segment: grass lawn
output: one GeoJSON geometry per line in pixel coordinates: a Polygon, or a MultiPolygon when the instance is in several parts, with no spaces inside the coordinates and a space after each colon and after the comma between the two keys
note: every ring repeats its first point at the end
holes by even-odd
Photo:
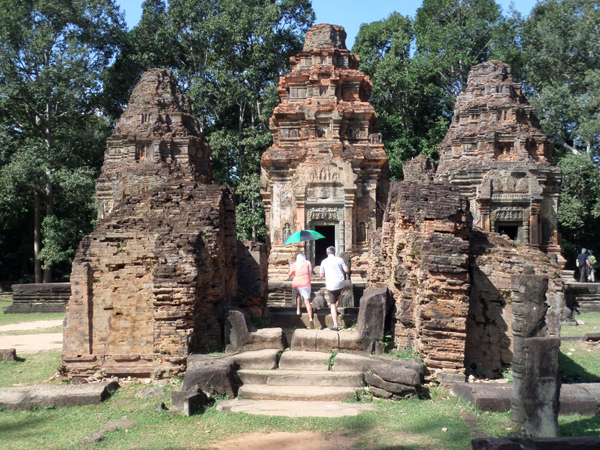
{"type": "Polygon", "coordinates": [[[591,313],[589,314],[575,314],[574,318],[579,321],[584,323],[582,325],[574,326],[561,326],[561,337],[574,337],[583,336],[588,333],[600,333],[600,313],[591,313]]]}
{"type": "MultiPolygon", "coordinates": [[[[376,410],[363,412],[359,416],[332,419],[316,418],[292,418],[259,416],[221,412],[212,407],[203,414],[185,417],[158,410],[154,406],[159,400],[170,406],[170,391],[181,388],[179,379],[163,383],[165,393],[161,399],[145,399],[135,396],[148,386],[135,382],[123,386],[108,400],[102,404],[56,410],[46,409],[27,411],[0,411],[0,432],[2,436],[2,449],[9,450],[38,448],[43,449],[78,449],[83,438],[100,429],[109,421],[133,419],[137,422],[127,430],[120,429],[107,433],[103,442],[86,445],[90,449],[199,449],[210,448],[215,442],[229,439],[248,433],[285,431],[290,432],[311,431],[325,435],[336,433],[358,437],[357,449],[385,449],[396,445],[408,450],[461,450],[469,448],[475,433],[485,432],[494,437],[502,437],[521,430],[520,425],[511,422],[508,413],[489,413],[479,411],[440,388],[430,389],[430,399],[414,399],[398,401],[375,401],[376,410]]],[[[53,374],[60,362],[60,351],[29,354],[19,362],[0,362],[0,386],[9,386],[16,383],[39,383],[53,374]]],[[[598,436],[600,432],[600,416],[584,417],[573,415],[559,417],[562,436],[598,436]]]]}
{"type": "MultiPolygon", "coordinates": [[[[2,299],[0,302],[0,325],[4,325],[9,324],[23,322],[28,322],[40,320],[49,320],[64,319],[65,313],[43,313],[35,314],[37,313],[27,314],[4,314],[4,309],[12,304],[12,300],[6,300],[2,299]]],[[[44,332],[54,332],[45,330],[44,332]]]]}

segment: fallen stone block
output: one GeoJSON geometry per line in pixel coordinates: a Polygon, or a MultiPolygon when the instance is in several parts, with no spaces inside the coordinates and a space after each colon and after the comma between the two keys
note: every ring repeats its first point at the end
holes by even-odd
{"type": "Polygon", "coordinates": [[[512,386],[508,385],[487,383],[457,383],[452,386],[451,391],[463,400],[470,403],[477,408],[485,411],[500,412],[505,412],[511,409],[512,386]]]}
{"type": "Polygon", "coordinates": [[[379,362],[372,365],[371,369],[375,375],[388,382],[411,386],[419,386],[421,383],[421,375],[415,371],[392,363],[379,362]]]}
{"type": "Polygon", "coordinates": [[[186,371],[181,391],[201,390],[210,395],[226,395],[232,397],[236,396],[237,390],[237,374],[236,376],[237,365],[235,361],[231,356],[227,357],[213,357],[202,354],[191,354],[188,358],[188,366],[186,371]]]}
{"type": "Polygon", "coordinates": [[[192,390],[188,391],[173,391],[171,394],[172,410],[176,412],[188,417],[203,411],[205,405],[209,403],[210,401],[209,397],[201,390],[192,390]]]}
{"type": "MultiPolygon", "coordinates": [[[[402,359],[395,356],[387,355],[372,355],[372,358],[375,359],[394,364],[396,366],[404,367],[415,371],[423,377],[426,373],[426,367],[424,363],[421,359],[417,358],[410,360],[402,359]]],[[[463,377],[464,380],[464,374],[463,377]]]]}
{"type": "Polygon", "coordinates": [[[100,403],[108,398],[114,392],[119,388],[119,384],[114,381],[110,382],[104,382],[81,384],[64,386],[60,385],[39,385],[19,387],[12,387],[0,388],[0,407],[10,410],[27,410],[35,408],[53,407],[58,408],[96,404],[100,403]]]}
{"type": "Polygon", "coordinates": [[[599,389],[595,388],[593,383],[579,383],[577,384],[562,384],[560,392],[560,414],[568,414],[577,413],[583,415],[596,415],[599,411],[599,399],[595,396],[600,394],[599,389]]]}
{"type": "Polygon", "coordinates": [[[16,361],[17,359],[16,349],[12,348],[10,349],[0,349],[0,361],[16,361]]]}
{"type": "Polygon", "coordinates": [[[162,397],[165,393],[164,389],[163,388],[158,386],[153,386],[155,387],[151,387],[147,388],[136,394],[136,397],[141,398],[158,398],[162,397]]]}
{"type": "Polygon", "coordinates": [[[595,342],[600,341],[600,333],[587,333],[586,335],[585,333],[583,340],[586,341],[590,341],[595,342]]]}
{"type": "Polygon", "coordinates": [[[368,391],[374,395],[374,396],[379,398],[388,399],[392,397],[393,395],[392,393],[387,391],[383,389],[378,388],[374,386],[368,386],[368,391]]]}
{"type": "Polygon", "coordinates": [[[390,382],[384,380],[378,376],[368,372],[365,376],[365,380],[369,385],[389,392],[395,395],[402,396],[402,397],[416,394],[416,390],[414,386],[409,386],[398,383],[390,382]]]}

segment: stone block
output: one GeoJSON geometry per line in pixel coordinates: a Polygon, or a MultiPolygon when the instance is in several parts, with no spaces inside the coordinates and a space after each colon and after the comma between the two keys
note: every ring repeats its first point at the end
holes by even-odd
{"type": "Polygon", "coordinates": [[[0,407],[10,410],[31,409],[36,408],[53,407],[57,408],[88,405],[101,403],[120,387],[117,382],[98,382],[64,386],[52,385],[43,385],[0,388],[0,407]]]}
{"type": "Polygon", "coordinates": [[[282,352],[286,347],[286,339],[282,329],[280,328],[264,328],[246,334],[243,339],[242,350],[245,351],[253,351],[267,349],[274,349],[282,352]]]}
{"type": "Polygon", "coordinates": [[[209,397],[201,390],[189,390],[185,391],[173,391],[171,394],[172,407],[174,411],[188,417],[203,411],[205,405],[207,405],[210,401],[209,397]]]}
{"type": "Polygon", "coordinates": [[[420,386],[421,382],[420,374],[413,370],[391,363],[379,362],[381,363],[372,364],[371,369],[375,375],[388,382],[411,386],[420,386]]]}
{"type": "Polygon", "coordinates": [[[15,361],[17,360],[17,356],[16,349],[12,348],[10,349],[0,349],[0,361],[15,361]]]}
{"type": "Polygon", "coordinates": [[[206,355],[190,355],[182,386],[182,391],[197,391],[201,390],[206,393],[212,395],[227,395],[233,398],[237,393],[237,374],[236,376],[237,365],[235,361],[232,357],[210,357],[206,355]]]}
{"type": "Polygon", "coordinates": [[[389,382],[384,380],[380,377],[374,374],[370,373],[365,373],[365,382],[371,386],[384,390],[398,396],[411,396],[416,394],[416,390],[414,386],[411,386],[393,382],[389,382]]]}
{"type": "Polygon", "coordinates": [[[261,350],[245,352],[233,355],[231,357],[241,369],[262,369],[269,370],[277,368],[278,359],[280,351],[276,349],[265,349],[261,350]]]}

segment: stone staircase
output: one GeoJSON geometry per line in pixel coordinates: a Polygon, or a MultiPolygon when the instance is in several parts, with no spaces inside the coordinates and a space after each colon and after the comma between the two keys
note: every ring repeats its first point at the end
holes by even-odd
{"type": "Polygon", "coordinates": [[[565,302],[568,307],[575,312],[583,314],[588,313],[600,313],[600,283],[581,283],[575,280],[574,271],[563,271],[563,278],[565,282],[564,292],[565,296],[565,302]]]}
{"type": "Polygon", "coordinates": [[[238,370],[238,376],[243,384],[239,387],[238,396],[245,399],[278,400],[309,400],[336,401],[354,398],[356,392],[364,387],[364,375],[362,371],[335,371],[334,353],[298,351],[286,351],[281,356],[278,370],[238,370]]]}

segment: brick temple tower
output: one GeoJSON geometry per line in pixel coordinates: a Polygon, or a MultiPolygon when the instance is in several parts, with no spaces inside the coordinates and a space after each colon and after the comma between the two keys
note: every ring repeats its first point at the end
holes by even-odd
{"type": "Polygon", "coordinates": [[[283,246],[284,242],[291,233],[301,229],[312,229],[321,232],[326,238],[306,245],[307,256],[314,265],[319,265],[329,244],[335,246],[338,254],[347,253],[352,260],[353,280],[359,281],[366,275],[368,237],[380,224],[388,188],[388,162],[378,130],[379,123],[373,107],[368,103],[372,87],[369,77],[358,71],[359,57],[351,53],[345,46],[346,34],[342,26],[322,24],[315,26],[307,33],[303,49],[300,53],[290,59],[292,71],[280,78],[278,85],[281,104],[276,107],[270,122],[274,143],[262,156],[261,193],[265,204],[268,242],[270,246],[269,281],[287,279],[288,262],[302,246],[283,246]]]}
{"type": "Polygon", "coordinates": [[[475,224],[484,230],[504,233],[513,239],[536,246],[548,252],[561,254],[557,229],[557,212],[562,174],[560,169],[552,165],[551,153],[552,144],[542,130],[527,99],[521,91],[521,83],[513,82],[510,65],[497,61],[489,61],[473,67],[469,75],[467,87],[457,98],[452,122],[449,130],[439,147],[440,163],[437,172],[437,178],[455,185],[468,197],[475,224]]]}

